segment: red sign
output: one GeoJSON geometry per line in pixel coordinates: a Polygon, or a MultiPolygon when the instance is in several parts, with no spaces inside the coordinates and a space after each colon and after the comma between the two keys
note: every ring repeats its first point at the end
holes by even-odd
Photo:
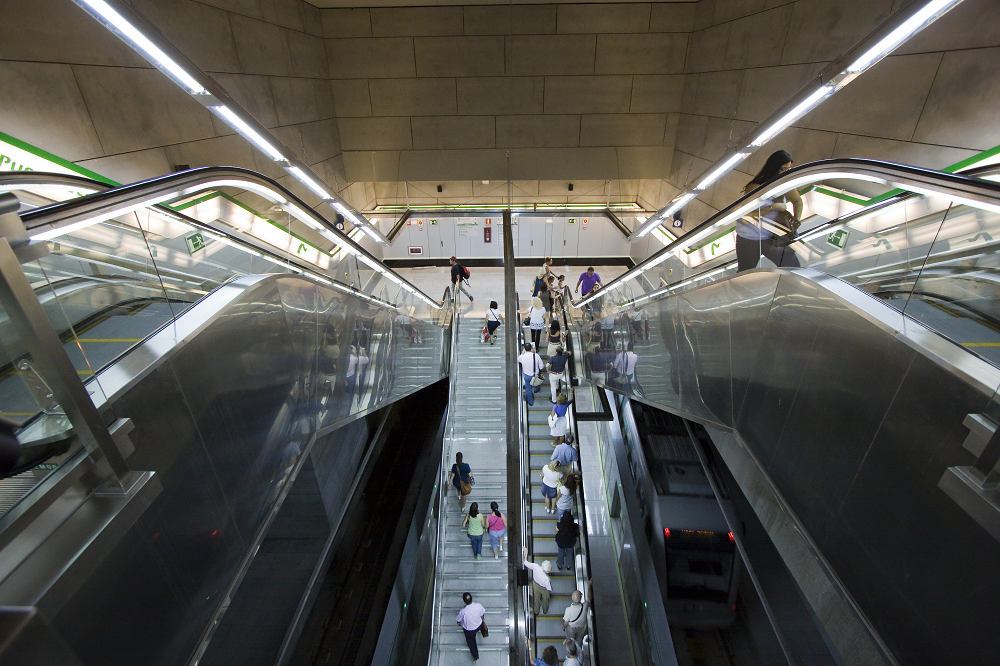
{"type": "Polygon", "coordinates": [[[491,224],[491,218],[486,218],[485,225],[486,226],[490,226],[491,224]]]}

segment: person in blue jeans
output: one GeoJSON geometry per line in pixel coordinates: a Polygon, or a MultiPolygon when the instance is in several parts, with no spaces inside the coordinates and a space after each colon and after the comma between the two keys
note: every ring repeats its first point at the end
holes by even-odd
{"type": "Polygon", "coordinates": [[[539,355],[533,351],[533,346],[529,343],[523,344],[523,352],[517,359],[520,366],[523,378],[523,390],[526,401],[528,405],[533,405],[534,401],[534,388],[530,383],[533,377],[537,376],[544,367],[544,363],[539,355]]]}
{"type": "Polygon", "coordinates": [[[573,569],[574,559],[574,551],[580,532],[579,525],[575,522],[571,512],[567,511],[562,514],[557,524],[555,539],[558,550],[557,567],[560,571],[564,568],[569,569],[573,569]]]}
{"type": "Polygon", "coordinates": [[[462,527],[467,527],[467,533],[471,543],[474,559],[479,560],[483,559],[481,553],[484,534],[487,528],[486,517],[479,513],[478,507],[478,503],[474,502],[471,505],[468,513],[463,520],[462,527]]]}

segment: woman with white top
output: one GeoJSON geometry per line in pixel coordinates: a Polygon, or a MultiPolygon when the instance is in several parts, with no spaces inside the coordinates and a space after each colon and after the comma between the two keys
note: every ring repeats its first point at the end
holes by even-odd
{"type": "Polygon", "coordinates": [[[502,324],[504,319],[502,314],[498,311],[498,305],[496,301],[491,301],[490,306],[487,312],[485,320],[485,324],[491,345],[494,345],[496,337],[496,329],[502,324]]]}
{"type": "Polygon", "coordinates": [[[542,332],[545,330],[545,317],[547,313],[540,299],[536,297],[532,299],[532,305],[528,312],[529,318],[529,326],[531,333],[534,350],[537,352],[540,346],[542,332]]]}
{"type": "Polygon", "coordinates": [[[542,486],[541,490],[546,506],[546,512],[550,514],[554,513],[556,509],[556,502],[557,494],[556,487],[562,478],[561,463],[557,460],[553,460],[542,468],[541,473],[542,486]]]}

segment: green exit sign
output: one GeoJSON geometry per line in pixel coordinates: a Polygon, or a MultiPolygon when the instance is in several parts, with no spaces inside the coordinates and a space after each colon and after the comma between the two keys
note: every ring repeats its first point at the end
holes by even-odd
{"type": "Polygon", "coordinates": [[[202,234],[198,233],[194,233],[186,237],[185,239],[189,253],[192,254],[205,248],[206,244],[205,240],[202,234]]]}
{"type": "Polygon", "coordinates": [[[845,229],[840,229],[833,232],[827,237],[826,242],[830,245],[839,249],[844,249],[846,245],[849,235],[849,231],[845,229]]]}

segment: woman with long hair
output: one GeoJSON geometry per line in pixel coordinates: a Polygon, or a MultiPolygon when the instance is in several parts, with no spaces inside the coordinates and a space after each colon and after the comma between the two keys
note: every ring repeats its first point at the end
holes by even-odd
{"type": "Polygon", "coordinates": [[[534,297],[531,302],[531,306],[528,312],[532,341],[535,353],[539,351],[542,332],[545,330],[545,320],[547,312],[544,307],[540,298],[534,297]]]}
{"type": "Polygon", "coordinates": [[[479,513],[478,507],[478,503],[473,502],[462,523],[462,527],[467,527],[467,533],[470,540],[475,560],[481,560],[483,555],[481,555],[483,536],[488,524],[485,516],[479,513]]]}
{"type": "MultiPolygon", "coordinates": [[[[778,224],[789,227],[793,233],[799,227],[803,206],[802,199],[796,190],[792,189],[782,196],[765,200],[758,209],[737,221],[737,231],[736,248],[739,272],[757,267],[761,256],[765,256],[778,267],[800,267],[798,258],[788,245],[787,239],[782,239],[763,226],[778,224]],[[792,203],[793,211],[790,215],[786,207],[792,203]]],[[[787,151],[779,150],[770,155],[762,168],[743,190],[746,194],[774,180],[791,167],[793,162],[792,157],[787,151]]]]}
{"type": "Polygon", "coordinates": [[[491,513],[488,517],[488,526],[491,545],[494,555],[494,559],[498,559],[500,553],[503,549],[503,542],[506,532],[506,520],[504,514],[500,512],[498,503],[494,500],[490,505],[491,513]]]}

